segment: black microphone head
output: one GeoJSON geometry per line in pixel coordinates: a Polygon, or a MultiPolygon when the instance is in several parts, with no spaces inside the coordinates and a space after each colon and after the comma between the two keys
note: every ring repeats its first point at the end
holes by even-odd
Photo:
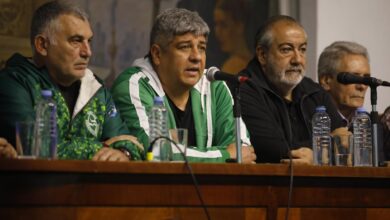
{"type": "Polygon", "coordinates": [[[365,79],[362,77],[349,73],[345,72],[340,72],[342,73],[338,73],[337,77],[337,81],[342,84],[367,84],[366,79],[365,79]]]}
{"type": "Polygon", "coordinates": [[[215,80],[214,76],[216,72],[220,71],[217,67],[211,66],[213,67],[209,67],[206,72],[206,77],[209,81],[213,81],[215,80]]]}
{"type": "Polygon", "coordinates": [[[349,76],[349,73],[343,72],[339,73],[337,75],[337,80],[339,83],[346,84],[346,78],[348,74],[349,76]]]}
{"type": "MultiPolygon", "coordinates": [[[[351,73],[342,72],[337,75],[337,80],[339,83],[346,84],[363,84],[372,87],[381,86],[387,86],[387,82],[381,80],[370,76],[366,76],[362,77],[351,73]]],[[[390,84],[390,83],[388,84],[389,86],[390,84]]]]}

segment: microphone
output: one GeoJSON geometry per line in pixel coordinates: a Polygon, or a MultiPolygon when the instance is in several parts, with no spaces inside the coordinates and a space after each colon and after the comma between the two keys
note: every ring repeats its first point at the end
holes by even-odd
{"type": "Polygon", "coordinates": [[[345,72],[340,72],[342,73],[338,73],[337,77],[337,81],[340,83],[345,84],[362,84],[370,86],[390,86],[390,83],[386,81],[383,81],[379,79],[372,77],[368,76],[362,77],[349,73],[345,72]]]}
{"type": "Polygon", "coordinates": [[[206,77],[209,81],[220,80],[229,82],[233,83],[237,83],[239,84],[243,83],[249,79],[248,77],[244,76],[240,76],[226,73],[221,71],[216,67],[213,66],[213,67],[208,68],[207,72],[206,73],[206,77]]]}

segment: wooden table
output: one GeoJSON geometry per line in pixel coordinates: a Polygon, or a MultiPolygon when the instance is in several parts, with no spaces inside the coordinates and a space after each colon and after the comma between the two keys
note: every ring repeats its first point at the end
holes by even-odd
{"type": "MultiPolygon", "coordinates": [[[[120,163],[87,161],[9,160],[0,160],[0,219],[109,219],[206,219],[187,167],[182,163],[158,163],[140,162],[120,163]]],[[[299,166],[293,166],[293,186],[289,219],[311,220],[334,219],[362,220],[367,219],[390,219],[390,168],[368,168],[299,166]]],[[[258,219],[284,219],[289,194],[290,174],[289,166],[280,164],[275,165],[267,164],[248,165],[228,164],[201,164],[195,163],[191,165],[199,184],[201,193],[212,219],[258,219]]]]}

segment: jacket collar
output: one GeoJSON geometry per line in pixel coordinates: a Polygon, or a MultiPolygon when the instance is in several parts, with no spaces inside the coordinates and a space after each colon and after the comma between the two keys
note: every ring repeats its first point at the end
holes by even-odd
{"type": "Polygon", "coordinates": [[[163,97],[165,96],[165,92],[164,91],[161,83],[159,79],[158,75],[155,71],[153,67],[149,58],[147,57],[145,58],[141,58],[137,59],[133,62],[132,66],[136,66],[139,67],[149,80],[149,83],[157,94],[158,96],[163,97]]]}
{"type": "Polygon", "coordinates": [[[102,86],[102,85],[95,77],[93,73],[90,69],[86,69],[85,75],[84,76],[81,80],[81,84],[78,98],[77,99],[74,109],[72,117],[73,118],[80,112],[89,101],[97,92],[102,86]]]}

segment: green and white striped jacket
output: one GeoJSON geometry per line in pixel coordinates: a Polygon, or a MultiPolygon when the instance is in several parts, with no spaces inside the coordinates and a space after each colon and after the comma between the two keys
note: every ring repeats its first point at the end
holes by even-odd
{"type": "MultiPolygon", "coordinates": [[[[187,158],[193,162],[225,162],[230,156],[226,149],[227,145],[233,143],[235,139],[234,130],[234,119],[232,111],[232,107],[233,101],[229,90],[227,86],[224,82],[209,82],[204,75],[190,92],[192,104],[196,135],[195,137],[197,146],[190,146],[187,150],[187,158]]],[[[132,67],[120,74],[114,83],[111,91],[116,105],[122,117],[125,121],[131,134],[137,137],[145,146],[149,146],[149,128],[148,115],[153,105],[154,96],[160,96],[164,98],[164,104],[168,110],[168,126],[170,129],[176,127],[174,116],[164,92],[161,83],[148,58],[136,59],[132,67]]],[[[242,141],[249,144],[249,139],[246,135],[246,129],[242,121],[241,125],[242,141]]]]}

